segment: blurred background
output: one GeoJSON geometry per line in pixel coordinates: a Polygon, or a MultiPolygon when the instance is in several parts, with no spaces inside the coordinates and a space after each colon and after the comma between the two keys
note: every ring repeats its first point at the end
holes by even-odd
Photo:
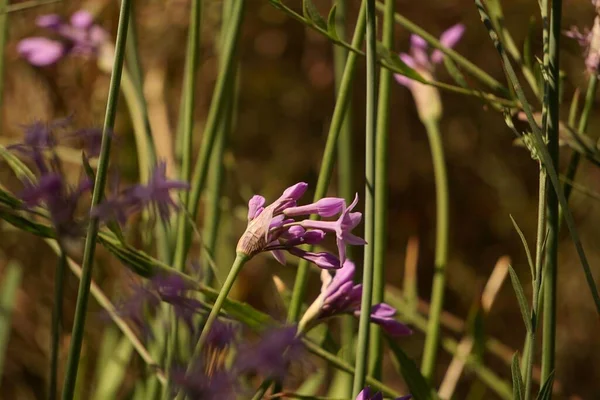
{"type": "MultiPolygon", "coordinates": [[[[314,188],[335,99],[332,43],[262,0],[248,0],[240,45],[239,98],[236,124],[227,146],[225,185],[221,205],[223,210],[217,264],[230,265],[235,244],[245,225],[246,200],[255,192],[273,200],[288,186],[303,179],[314,188]]],[[[445,310],[464,320],[499,258],[508,255],[530,294],[529,273],[523,248],[508,215],[515,217],[531,246],[535,243],[538,167],[526,149],[512,145],[514,137],[497,111],[485,107],[479,99],[442,91],[443,111],[442,130],[450,183],[451,237],[445,310]]],[[[37,68],[20,59],[15,47],[21,38],[44,33],[33,23],[40,14],[58,13],[66,17],[82,7],[97,13],[97,21],[115,37],[118,1],[64,1],[10,14],[4,83],[1,144],[8,144],[22,138],[22,125],[37,120],[47,121],[73,114],[75,127],[101,126],[110,76],[100,71],[93,60],[70,57],[51,67],[37,68]]],[[[435,197],[432,165],[426,133],[419,120],[410,92],[400,85],[393,86],[390,141],[389,246],[387,256],[387,283],[401,288],[408,238],[419,239],[418,276],[420,298],[428,301],[432,274],[435,218],[435,197]]],[[[17,259],[24,267],[24,280],[18,296],[0,394],[1,399],[41,399],[46,378],[55,255],[42,240],[0,223],[0,274],[7,259],[17,259]]],[[[135,24],[152,129],[174,144],[182,84],[189,12],[188,0],[146,0],[134,2],[135,24]]],[[[600,325],[576,255],[566,229],[560,237],[556,380],[560,386],[560,398],[591,399],[600,397],[600,325]]],[[[396,10],[436,36],[458,21],[466,25],[466,33],[455,50],[504,83],[501,64],[471,0],[397,1],[396,10]]],[[[195,148],[199,146],[218,66],[216,46],[220,17],[220,0],[204,0],[201,61],[198,73],[195,148]]],[[[294,267],[283,267],[267,256],[254,258],[246,268],[234,295],[283,319],[284,315],[272,300],[268,283],[272,274],[277,274],[288,287],[293,285],[294,267]]],[[[511,286],[505,282],[485,323],[486,333],[499,339],[511,349],[521,351],[525,330],[511,286]]],[[[597,275],[600,258],[597,240],[600,233],[598,200],[575,190],[570,202],[593,270],[597,275]]],[[[535,15],[533,52],[541,57],[541,28],[536,1],[508,0],[503,2],[506,26],[520,47],[528,31],[531,17],[535,15]]],[[[353,119],[355,190],[363,194],[364,136],[364,62],[361,58],[353,90],[353,119]]],[[[131,121],[121,99],[115,130],[119,141],[112,157],[124,180],[137,181],[137,167],[131,121]]],[[[565,120],[574,90],[586,90],[587,80],[580,46],[573,40],[563,37],[562,68],[565,72],[563,113],[565,120]]],[[[100,247],[95,278],[110,295],[129,285],[132,275],[100,247]]],[[[589,0],[564,0],[564,26],[591,27],[595,14],[589,0]]],[[[106,323],[97,304],[91,301],[87,343],[97,342],[106,323]]],[[[600,173],[593,165],[584,162],[576,179],[590,191],[600,192],[600,173]]],[[[72,274],[67,277],[64,330],[70,332],[78,281],[72,274]]],[[[419,333],[401,342],[404,349],[418,362],[424,337],[419,333]]],[[[0,182],[17,192],[21,188],[4,163],[0,162],[0,182]]],[[[485,361],[500,375],[510,381],[510,367],[490,355],[485,361]]],[[[409,33],[397,26],[395,51],[406,51],[409,46],[409,33]]],[[[349,0],[348,32],[352,32],[360,1],[349,0]]],[[[588,131],[595,138],[600,116],[595,105],[588,131]]],[[[330,0],[313,0],[324,16],[330,10],[330,0]]],[[[452,82],[442,64],[436,71],[438,81],[452,82]]],[[[439,380],[451,356],[441,352],[439,380]]],[[[317,273],[311,279],[312,297],[319,289],[317,273]]],[[[96,350],[88,344],[83,358],[92,360],[96,350]]],[[[77,151],[71,164],[75,172],[81,167],[77,151]]],[[[563,151],[561,166],[566,166],[570,151],[563,151]]],[[[467,373],[462,385],[467,388],[474,375],[467,373]]],[[[300,10],[301,1],[291,0],[285,3],[300,10]]],[[[62,342],[65,356],[69,337],[66,333],[62,342]]],[[[336,181],[330,187],[330,195],[336,195],[336,181]]]]}

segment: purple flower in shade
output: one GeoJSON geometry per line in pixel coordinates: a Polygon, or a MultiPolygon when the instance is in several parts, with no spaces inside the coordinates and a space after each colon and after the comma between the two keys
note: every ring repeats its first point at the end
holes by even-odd
{"type": "Polygon", "coordinates": [[[301,338],[297,336],[297,326],[286,326],[288,327],[275,328],[264,332],[262,337],[256,343],[241,345],[236,358],[235,366],[238,371],[256,373],[266,377],[275,378],[281,380],[285,375],[288,366],[292,360],[300,359],[304,351],[304,347],[302,343],[301,338]]]}
{"type": "MultiPolygon", "coordinates": [[[[355,264],[347,258],[342,268],[336,271],[334,277],[327,271],[321,271],[322,284],[321,293],[305,313],[300,322],[300,330],[305,331],[319,322],[336,315],[348,313],[358,317],[361,311],[362,284],[354,284],[355,264]]],[[[405,325],[394,319],[397,310],[385,303],[373,305],[370,312],[371,321],[381,326],[389,335],[396,336],[410,335],[412,331],[405,325]]]]}
{"type": "MultiPolygon", "coordinates": [[[[383,400],[383,394],[380,392],[375,392],[373,395],[369,387],[365,387],[358,395],[355,400],[383,400]]],[[[394,399],[397,400],[408,400],[412,398],[412,395],[407,395],[394,399]]]]}
{"type": "Polygon", "coordinates": [[[594,24],[591,31],[586,27],[583,33],[576,27],[571,27],[571,30],[564,32],[566,36],[571,38],[577,40],[579,44],[584,50],[586,70],[590,74],[594,75],[598,74],[600,66],[600,2],[592,1],[592,3],[596,9],[596,16],[594,20],[594,24]]]}
{"type": "Polygon", "coordinates": [[[75,217],[78,202],[82,195],[89,191],[93,185],[91,181],[87,178],[80,181],[77,187],[73,188],[66,184],[65,180],[60,174],[53,172],[45,172],[39,179],[37,183],[26,183],[25,187],[20,196],[27,208],[32,208],[36,206],[45,206],[48,211],[53,225],[59,238],[74,237],[79,236],[82,232],[82,227],[75,217]]]}
{"type": "Polygon", "coordinates": [[[166,163],[160,161],[155,167],[148,183],[135,185],[125,189],[114,198],[106,200],[95,208],[92,212],[92,216],[97,217],[105,221],[115,218],[120,222],[124,224],[126,218],[131,214],[139,211],[147,207],[151,208],[163,221],[168,222],[172,211],[178,209],[178,204],[171,198],[171,191],[176,190],[185,190],[189,189],[189,184],[185,182],[174,180],[169,180],[166,175],[166,163]]]}
{"type": "Polygon", "coordinates": [[[360,222],[362,214],[358,212],[351,212],[358,200],[358,196],[348,209],[344,200],[340,198],[328,197],[307,205],[297,207],[296,203],[305,192],[308,186],[305,182],[300,182],[286,189],[280,198],[265,208],[266,201],[264,197],[257,195],[253,196],[249,202],[247,229],[238,242],[237,251],[250,256],[269,250],[280,263],[285,264],[285,251],[314,263],[321,268],[330,269],[340,268],[345,256],[345,244],[360,245],[366,244],[364,240],[350,233],[360,222]],[[309,252],[297,247],[303,244],[313,245],[323,242],[327,231],[336,234],[340,259],[329,252],[309,252]],[[321,217],[331,217],[340,214],[338,221],[312,221],[308,220],[296,221],[294,217],[313,215],[317,215],[321,217]]]}
{"type": "Polygon", "coordinates": [[[39,27],[47,29],[59,36],[60,40],[54,40],[43,37],[31,37],[23,39],[18,43],[17,48],[20,55],[33,65],[38,66],[47,66],[55,63],[68,54],[97,57],[108,42],[109,35],[103,28],[93,22],[93,17],[88,11],[79,10],[72,15],[69,22],[64,21],[61,17],[55,14],[44,15],[37,18],[36,23],[39,27]]]}
{"type": "Polygon", "coordinates": [[[173,395],[176,395],[176,391],[182,390],[188,399],[195,400],[234,400],[238,398],[239,384],[236,376],[223,369],[214,370],[202,361],[195,361],[190,372],[183,367],[175,368],[171,372],[171,376],[175,385],[173,395]]]}
{"type": "MultiPolygon", "coordinates": [[[[410,90],[413,96],[419,116],[422,121],[426,121],[440,118],[442,111],[441,99],[437,88],[414,81],[400,74],[395,74],[396,81],[410,90]]],[[[436,48],[429,56],[427,43],[422,37],[413,34],[410,39],[411,45],[409,53],[401,53],[400,57],[402,61],[412,68],[428,81],[432,81],[433,79],[435,65],[443,61],[444,53],[436,48]]],[[[465,28],[463,24],[456,24],[445,31],[441,36],[440,41],[443,46],[447,48],[451,48],[455,46],[463,35],[465,28]]]]}

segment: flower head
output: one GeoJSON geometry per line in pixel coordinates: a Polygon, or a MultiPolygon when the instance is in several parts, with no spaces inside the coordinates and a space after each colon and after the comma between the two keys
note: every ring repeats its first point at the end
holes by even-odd
{"type": "Polygon", "coordinates": [[[166,163],[160,161],[155,168],[148,183],[135,185],[127,188],[120,193],[114,198],[106,200],[98,206],[92,211],[92,215],[103,220],[108,220],[115,217],[119,222],[123,223],[130,214],[137,212],[147,207],[151,208],[163,221],[168,222],[172,211],[178,209],[178,204],[171,198],[171,191],[178,190],[186,190],[190,187],[188,183],[180,181],[168,179],[166,175],[166,163]]]}
{"type": "MultiPolygon", "coordinates": [[[[427,80],[432,80],[434,73],[435,65],[443,61],[444,57],[444,53],[437,48],[429,55],[427,42],[420,36],[413,34],[410,39],[411,45],[409,53],[401,53],[400,57],[402,61],[415,70],[423,77],[427,80]]],[[[420,118],[424,121],[432,119],[438,119],[441,115],[442,109],[440,97],[437,88],[414,81],[403,75],[396,74],[395,78],[398,83],[410,89],[413,95],[420,118]]],[[[452,48],[458,43],[464,33],[465,27],[461,24],[456,24],[445,31],[440,38],[440,43],[447,48],[452,48]]]]}
{"type": "Polygon", "coordinates": [[[596,9],[597,14],[594,20],[594,24],[591,31],[586,28],[583,33],[576,27],[571,27],[571,30],[564,32],[566,36],[578,41],[579,45],[584,49],[586,70],[589,74],[596,75],[598,74],[600,67],[600,14],[598,8],[600,5],[598,2],[592,2],[596,9]]]}
{"type": "MultiPolygon", "coordinates": [[[[303,316],[300,325],[301,329],[305,330],[315,323],[340,314],[351,314],[358,317],[361,312],[362,284],[354,284],[354,279],[355,266],[353,262],[347,259],[342,268],[336,271],[334,277],[327,271],[321,271],[322,288],[320,294],[303,316]]],[[[389,334],[395,336],[409,335],[413,332],[403,324],[394,319],[397,310],[385,303],[381,303],[373,306],[370,311],[371,321],[379,325],[389,334]]]]}
{"type": "Polygon", "coordinates": [[[314,263],[321,268],[330,269],[340,268],[345,258],[345,244],[362,245],[367,242],[350,232],[360,223],[362,215],[360,212],[351,212],[358,202],[358,195],[349,208],[343,199],[330,197],[321,199],[314,203],[302,206],[297,206],[297,201],[305,193],[308,184],[301,182],[286,189],[280,198],[265,208],[266,199],[258,195],[253,196],[249,202],[247,229],[238,242],[237,251],[251,256],[264,251],[270,251],[279,262],[285,263],[284,251],[314,263]],[[335,233],[337,241],[339,258],[327,252],[309,252],[297,247],[303,244],[318,244],[324,240],[327,232],[335,233]],[[322,217],[330,217],[340,214],[336,221],[319,221],[305,220],[297,221],[293,218],[312,214],[322,217]]]}
{"type": "Polygon", "coordinates": [[[288,366],[292,360],[300,359],[304,351],[304,347],[301,340],[297,335],[297,326],[286,326],[288,327],[276,328],[265,331],[262,336],[257,342],[250,344],[246,344],[240,347],[236,360],[235,366],[239,371],[256,373],[264,376],[282,379],[286,371],[288,366]]]}
{"type": "Polygon", "coordinates": [[[21,40],[17,47],[18,53],[34,66],[47,66],[55,63],[68,54],[75,54],[90,57],[96,57],[105,49],[109,36],[107,32],[93,21],[93,17],[88,11],[80,10],[72,15],[69,22],[65,21],[59,16],[55,14],[49,14],[38,17],[36,23],[39,27],[44,28],[58,35],[61,40],[55,40],[42,37],[31,37],[21,40]]]}

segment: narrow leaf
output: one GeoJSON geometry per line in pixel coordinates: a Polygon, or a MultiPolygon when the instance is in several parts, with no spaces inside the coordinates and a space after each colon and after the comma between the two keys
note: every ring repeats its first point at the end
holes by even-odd
{"type": "Polygon", "coordinates": [[[526,253],[527,259],[530,269],[532,280],[535,280],[535,268],[531,253],[526,239],[522,231],[516,222],[512,215],[509,215],[514,227],[518,234],[522,242],[522,244],[526,253]]]}
{"type": "Polygon", "coordinates": [[[455,62],[449,57],[443,57],[444,64],[448,72],[455,82],[460,86],[468,89],[469,87],[464,76],[458,68],[455,62]]]}
{"type": "Polygon", "coordinates": [[[9,262],[5,269],[4,278],[2,282],[0,293],[0,376],[2,375],[4,358],[7,347],[10,334],[12,313],[15,305],[17,291],[20,285],[22,277],[22,271],[21,266],[14,262],[9,262]]]}
{"type": "Polygon", "coordinates": [[[336,18],[337,4],[334,4],[331,10],[330,11],[327,22],[327,31],[330,37],[337,41],[341,41],[337,33],[336,25],[337,23],[336,18]]]}
{"type": "Polygon", "coordinates": [[[511,368],[513,387],[513,396],[514,400],[524,400],[524,385],[522,379],[522,374],[520,369],[520,365],[519,361],[518,352],[514,352],[516,353],[513,355],[511,368]]]}
{"type": "Polygon", "coordinates": [[[392,52],[382,44],[379,42],[377,42],[377,52],[378,56],[381,60],[382,65],[389,68],[393,68],[397,70],[400,74],[417,81],[423,83],[427,82],[423,77],[401,60],[399,56],[392,52]]]}
{"type": "Polygon", "coordinates": [[[537,397],[537,400],[551,400],[552,398],[552,394],[553,384],[555,372],[553,371],[552,371],[542,386],[539,393],[537,397]]]}
{"type": "Polygon", "coordinates": [[[517,275],[512,266],[509,266],[509,273],[511,278],[511,282],[519,303],[520,310],[526,327],[528,332],[531,332],[532,330],[531,318],[528,304],[521,284],[517,275]]]}
{"type": "Polygon", "coordinates": [[[321,29],[328,32],[328,25],[322,17],[314,4],[311,0],[303,0],[303,13],[304,17],[308,19],[312,24],[321,29]]]}
{"type": "Polygon", "coordinates": [[[400,347],[393,339],[386,337],[388,343],[393,355],[392,360],[396,367],[403,377],[409,387],[409,388],[414,400],[431,400],[438,399],[437,394],[420,372],[414,361],[408,357],[400,347]]]}

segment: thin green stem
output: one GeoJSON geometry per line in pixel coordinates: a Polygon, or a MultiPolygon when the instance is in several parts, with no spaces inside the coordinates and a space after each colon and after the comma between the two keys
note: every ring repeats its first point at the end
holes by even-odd
{"type": "MultiPolygon", "coordinates": [[[[199,46],[201,14],[202,5],[200,0],[193,0],[190,18],[190,25],[189,29],[184,82],[184,90],[182,96],[184,102],[183,106],[182,155],[182,159],[180,171],[180,179],[188,183],[191,178],[191,171],[193,147],[193,138],[194,116],[196,85],[196,72],[199,56],[199,46]]],[[[179,244],[186,242],[187,228],[187,221],[185,213],[180,212],[177,225],[177,242],[179,250],[179,244]]],[[[187,251],[178,251],[175,254],[174,267],[180,271],[184,270],[187,251]]],[[[189,193],[185,191],[182,195],[182,202],[187,209],[189,205],[189,193]]]]}
{"type": "Polygon", "coordinates": [[[367,0],[366,11],[366,116],[365,139],[365,207],[364,217],[365,233],[364,259],[362,283],[361,313],[359,318],[358,339],[353,386],[353,397],[357,396],[364,386],[368,365],[369,340],[370,330],[370,312],[372,303],[374,266],[373,261],[374,229],[374,215],[375,151],[375,144],[377,133],[377,74],[376,51],[376,25],[375,0],[367,0]]]}
{"type": "MultiPolygon", "coordinates": [[[[223,46],[222,63],[218,76],[203,135],[202,143],[199,156],[195,165],[187,208],[192,220],[196,219],[201,194],[205,186],[209,162],[219,125],[226,108],[225,103],[228,96],[227,88],[229,82],[235,78],[234,58],[236,54],[237,44],[244,13],[245,0],[234,1],[223,46]]],[[[180,260],[186,256],[191,240],[191,229],[184,224],[184,240],[177,240],[176,259],[180,260]]]]}
{"type": "MultiPolygon", "coordinates": [[[[376,162],[375,169],[375,183],[374,239],[373,260],[374,267],[372,305],[383,302],[385,287],[385,255],[387,247],[387,223],[388,179],[389,111],[391,95],[392,73],[388,69],[380,68],[379,99],[377,110],[377,128],[375,158],[376,162]]],[[[381,378],[381,373],[383,353],[383,344],[380,327],[372,323],[371,330],[371,346],[369,351],[370,359],[370,374],[376,378],[381,378]]],[[[382,44],[388,48],[393,48],[394,24],[394,0],[385,0],[386,9],[384,15],[382,44]]]]}
{"type": "MultiPolygon", "coordinates": [[[[357,62],[358,55],[355,53],[349,53],[347,60],[335,105],[332,119],[328,134],[314,197],[314,202],[325,196],[327,191],[333,170],[337,143],[346,112],[348,108],[350,99],[351,88],[354,78],[357,62]]],[[[288,322],[296,322],[299,317],[308,279],[309,263],[304,259],[299,262],[288,313],[288,322]]],[[[363,0],[353,37],[352,46],[360,46],[364,38],[365,26],[365,10],[366,0],[363,0]]]]}
{"type": "Polygon", "coordinates": [[[66,268],[66,253],[61,249],[55,273],[54,292],[54,300],[52,314],[51,335],[52,339],[51,344],[50,370],[49,389],[48,398],[52,400],[57,398],[57,393],[58,367],[62,318],[64,284],[64,280],[66,268]]]}
{"type": "Polygon", "coordinates": [[[21,266],[13,261],[9,261],[4,270],[4,274],[0,290],[0,310],[3,310],[0,314],[0,376],[3,376],[3,368],[6,351],[10,337],[12,315],[16,304],[16,296],[19,289],[23,274],[21,266]]]}
{"type": "Polygon", "coordinates": [[[272,379],[267,379],[261,384],[255,393],[252,398],[252,400],[260,400],[264,398],[264,396],[271,385],[272,385],[273,381],[272,379]]]}
{"type": "Polygon", "coordinates": [[[446,267],[448,254],[449,212],[449,204],[448,183],[442,141],[437,118],[424,121],[430,144],[434,171],[436,195],[436,235],[434,271],[431,298],[430,318],[428,324],[421,368],[423,375],[428,379],[432,379],[435,370],[440,334],[440,320],[443,307],[446,276],[446,267]]]}
{"type": "MultiPolygon", "coordinates": [[[[348,202],[351,202],[354,195],[353,184],[353,159],[352,155],[353,149],[352,126],[352,105],[350,101],[342,123],[338,139],[338,157],[337,161],[338,171],[338,194],[348,202]]],[[[341,357],[348,363],[353,363],[353,346],[355,326],[355,318],[351,315],[342,315],[341,320],[340,346],[344,350],[341,357]]],[[[349,52],[342,46],[333,45],[333,49],[336,95],[340,93],[343,75],[349,52]]],[[[339,37],[346,40],[347,2],[343,0],[333,0],[337,6],[335,26],[339,37]]],[[[352,376],[339,369],[335,381],[339,383],[339,390],[335,395],[344,398],[350,398],[352,389],[352,376]]],[[[347,256],[353,259],[353,248],[347,248],[347,256]]]]}
{"type": "MultiPolygon", "coordinates": [[[[115,48],[115,55],[108,96],[98,167],[91,204],[91,208],[96,207],[102,199],[107,177],[111,143],[111,137],[110,133],[113,129],[116,115],[118,97],[123,64],[131,0],[122,0],[120,11],[115,48]]],[[[82,264],[82,273],[76,305],[73,329],[67,365],[62,400],[69,400],[73,399],[84,332],[87,305],[92,277],[93,263],[99,224],[99,219],[94,217],[90,219],[87,231],[82,264]]]]}
{"type": "MultiPolygon", "coordinates": [[[[559,204],[556,191],[547,191],[547,222],[548,236],[546,250],[544,272],[544,299],[542,353],[542,383],[555,369],[556,316],[557,294],[556,282],[558,263],[559,204]]],[[[550,19],[549,62],[548,77],[549,81],[548,110],[548,150],[554,170],[558,169],[559,145],[559,114],[560,108],[559,99],[560,95],[559,88],[559,67],[562,0],[552,0],[550,19]]]]}
{"type": "MultiPolygon", "coordinates": [[[[420,36],[429,44],[433,47],[441,51],[448,56],[455,62],[465,70],[478,79],[483,83],[492,89],[506,95],[508,94],[508,90],[503,85],[488,74],[452,49],[446,47],[435,37],[405,17],[398,13],[395,13],[394,18],[399,25],[411,32],[420,36]]],[[[385,12],[386,6],[380,1],[377,2],[377,7],[380,11],[385,12]]]]}
{"type": "MultiPolygon", "coordinates": [[[[595,74],[591,74],[589,78],[583,110],[579,121],[578,130],[578,135],[585,135],[587,130],[589,119],[594,102],[598,84],[598,76],[595,74]]],[[[574,181],[575,177],[580,161],[580,153],[574,151],[570,159],[566,173],[566,178],[570,181],[574,181]]],[[[572,185],[565,185],[564,190],[566,199],[569,200],[572,190],[572,185]]],[[[562,208],[560,220],[562,221],[562,208]]]]}
{"type": "MultiPolygon", "coordinates": [[[[3,114],[4,86],[5,76],[4,78],[5,62],[5,50],[6,44],[8,37],[8,12],[2,12],[0,15],[0,129],[4,120],[3,114]]],[[[0,0],[0,7],[3,11],[6,10],[8,6],[8,0],[0,0]]]]}
{"type": "Polygon", "coordinates": [[[199,357],[205,344],[211,329],[218,316],[229,293],[243,266],[249,259],[248,255],[241,253],[237,253],[236,257],[227,277],[209,314],[203,327],[192,357],[192,362],[199,357]]]}

